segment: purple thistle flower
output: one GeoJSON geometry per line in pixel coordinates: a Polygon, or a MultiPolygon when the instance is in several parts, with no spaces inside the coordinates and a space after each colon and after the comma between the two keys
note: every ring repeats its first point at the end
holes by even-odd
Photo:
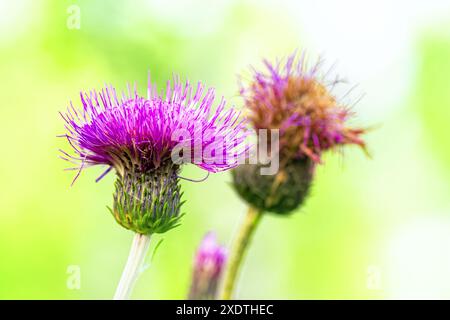
{"type": "Polygon", "coordinates": [[[107,165],[107,169],[97,180],[115,168],[117,176],[114,198],[114,207],[110,210],[119,224],[138,233],[147,234],[164,232],[178,225],[181,202],[181,194],[178,182],[179,178],[178,174],[182,163],[190,162],[209,172],[217,172],[226,170],[236,166],[239,158],[247,151],[244,141],[247,135],[245,129],[245,120],[241,119],[240,113],[233,109],[225,110],[225,102],[223,98],[215,110],[212,109],[215,96],[213,88],[204,93],[204,86],[199,82],[194,91],[189,82],[182,84],[176,76],[172,84],[168,80],[165,94],[157,95],[155,86],[149,81],[146,98],[139,96],[135,87],[134,92],[128,86],[128,92],[119,98],[114,88],[107,87],[98,92],[81,93],[82,109],[77,110],[72,104],[62,116],[66,123],[66,137],[73,150],[72,154],[61,150],[63,154],[62,158],[75,164],[74,170],[78,170],[75,181],[83,169],[96,165],[107,165]]]}
{"type": "Polygon", "coordinates": [[[189,299],[199,300],[212,299],[216,298],[217,294],[217,291],[221,276],[224,270],[227,258],[226,248],[218,244],[216,236],[213,232],[209,232],[204,237],[196,253],[194,261],[194,267],[191,286],[189,295],[189,299]]]}
{"type": "Polygon", "coordinates": [[[116,169],[121,176],[127,170],[135,168],[143,172],[157,168],[170,159],[173,151],[178,146],[191,147],[191,155],[184,155],[183,160],[189,160],[209,172],[216,172],[229,169],[237,165],[237,159],[245,152],[244,141],[246,134],[243,130],[245,123],[240,118],[240,113],[232,109],[225,111],[225,100],[222,99],[215,111],[212,110],[215,95],[214,89],[210,89],[204,94],[204,86],[199,82],[195,91],[187,81],[183,86],[176,77],[173,86],[168,82],[165,96],[156,95],[156,88],[149,83],[147,98],[140,97],[134,89],[134,94],[128,87],[128,94],[124,94],[119,98],[114,88],[108,86],[99,92],[80,93],[83,109],[77,111],[72,104],[65,114],[61,114],[66,123],[66,136],[76,155],[71,155],[63,151],[64,158],[78,165],[78,171],[93,165],[105,165],[116,169]],[[213,151],[207,156],[203,153],[204,149],[213,151]]]}

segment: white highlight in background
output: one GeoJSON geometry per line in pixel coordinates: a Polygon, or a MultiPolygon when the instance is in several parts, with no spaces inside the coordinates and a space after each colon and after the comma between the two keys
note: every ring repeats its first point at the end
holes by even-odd
{"type": "Polygon", "coordinates": [[[407,224],[398,231],[390,242],[388,247],[387,276],[388,278],[385,284],[387,291],[387,298],[400,299],[450,299],[450,217],[446,218],[439,218],[434,215],[430,215],[430,218],[417,220],[412,223],[407,224]]]}

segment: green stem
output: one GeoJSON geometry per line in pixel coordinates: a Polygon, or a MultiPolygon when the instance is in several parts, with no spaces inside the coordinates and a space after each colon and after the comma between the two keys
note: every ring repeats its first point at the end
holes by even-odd
{"type": "Polygon", "coordinates": [[[114,300],[122,300],[129,299],[130,296],[135,283],[138,277],[142,271],[144,262],[147,254],[150,243],[150,237],[146,235],[136,233],[133,240],[128,259],[123,272],[115,294],[114,296],[114,300]]]}
{"type": "Polygon", "coordinates": [[[249,245],[254,232],[262,215],[263,212],[250,206],[241,226],[238,234],[233,244],[231,251],[227,270],[225,276],[221,298],[225,300],[231,299],[235,285],[240,266],[246,251],[249,245]]]}

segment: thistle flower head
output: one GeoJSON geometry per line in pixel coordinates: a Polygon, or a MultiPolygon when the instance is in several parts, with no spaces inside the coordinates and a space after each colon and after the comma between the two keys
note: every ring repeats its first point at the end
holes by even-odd
{"type": "Polygon", "coordinates": [[[139,96],[136,90],[118,96],[114,88],[108,86],[99,92],[81,93],[82,108],[77,110],[72,104],[62,116],[66,123],[66,137],[73,150],[71,154],[62,150],[63,158],[75,164],[78,171],[74,181],[85,167],[99,165],[107,165],[107,169],[98,180],[111,170],[115,169],[117,177],[112,213],[117,222],[126,228],[142,234],[162,233],[176,226],[180,217],[181,195],[178,176],[180,165],[185,162],[191,162],[210,173],[229,169],[237,165],[238,159],[247,149],[244,143],[246,133],[243,129],[245,125],[238,112],[233,109],[225,110],[224,98],[213,111],[214,90],[210,89],[204,94],[204,86],[200,83],[193,89],[189,82],[183,84],[175,77],[173,85],[168,81],[165,95],[156,95],[156,88],[149,83],[146,97],[139,96]]]}
{"type": "Polygon", "coordinates": [[[364,142],[360,136],[364,131],[363,129],[348,127],[347,122],[352,115],[348,108],[340,104],[327,87],[319,74],[320,60],[313,68],[308,68],[305,59],[305,53],[298,59],[296,54],[292,54],[284,61],[280,61],[275,64],[264,61],[266,70],[262,71],[253,70],[252,80],[246,85],[241,85],[240,92],[244,99],[246,107],[249,113],[249,118],[255,129],[280,129],[280,156],[289,158],[308,157],[316,163],[320,162],[322,152],[340,145],[349,144],[356,144],[364,148],[364,142]]]}
{"type": "Polygon", "coordinates": [[[194,260],[194,267],[191,286],[189,296],[190,299],[214,299],[216,295],[219,282],[226,263],[227,257],[226,249],[217,243],[216,235],[211,232],[206,234],[197,250],[194,260]]]}
{"type": "Polygon", "coordinates": [[[242,130],[244,125],[239,113],[232,109],[225,111],[225,102],[223,98],[214,112],[213,105],[215,96],[214,89],[209,89],[204,95],[204,86],[198,82],[195,92],[188,81],[183,85],[176,77],[172,86],[168,81],[165,95],[156,95],[156,88],[149,83],[147,99],[128,89],[128,93],[119,98],[114,88],[108,86],[99,92],[80,93],[83,109],[77,110],[72,106],[61,116],[65,119],[67,132],[65,136],[74,150],[74,155],[64,154],[66,159],[78,164],[80,169],[95,165],[105,165],[115,169],[122,176],[126,170],[138,170],[142,172],[157,168],[171,160],[172,151],[179,145],[215,151],[207,156],[201,154],[194,159],[193,155],[187,155],[193,163],[210,172],[216,172],[226,170],[236,165],[236,159],[243,151],[242,147],[245,134],[242,130]]]}
{"type": "Polygon", "coordinates": [[[366,148],[361,136],[366,130],[359,128],[350,128],[347,123],[352,115],[349,109],[338,101],[319,73],[320,61],[312,68],[307,67],[304,54],[299,58],[294,53],[285,60],[274,64],[264,61],[265,70],[261,71],[253,70],[252,79],[247,84],[241,85],[240,92],[243,98],[249,119],[255,129],[267,129],[272,132],[278,129],[279,151],[269,157],[279,157],[279,170],[273,175],[260,175],[261,164],[240,166],[233,172],[234,186],[239,195],[251,205],[261,210],[282,214],[290,213],[301,205],[308,195],[312,182],[316,164],[321,163],[321,156],[324,151],[348,144],[355,144],[366,148]]]}

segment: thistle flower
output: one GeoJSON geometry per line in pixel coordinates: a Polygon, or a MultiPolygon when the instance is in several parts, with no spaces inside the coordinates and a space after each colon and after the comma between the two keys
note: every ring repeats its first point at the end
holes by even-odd
{"type": "Polygon", "coordinates": [[[226,249],[217,243],[216,235],[212,232],[208,232],[204,237],[196,253],[194,261],[194,267],[189,295],[189,299],[200,300],[215,299],[217,296],[217,291],[220,280],[227,258],[226,249]]]}
{"type": "Polygon", "coordinates": [[[155,86],[149,81],[146,98],[139,96],[135,87],[134,92],[128,87],[128,93],[119,98],[114,88],[107,87],[98,92],[81,93],[82,109],[76,109],[72,104],[62,116],[65,121],[66,137],[73,150],[71,154],[62,150],[63,158],[75,164],[76,175],[74,181],[85,168],[98,165],[108,166],[106,170],[97,181],[114,168],[116,177],[113,207],[110,211],[117,222],[122,226],[136,233],[129,259],[116,294],[116,298],[123,298],[129,295],[132,285],[138,273],[138,265],[144,260],[150,234],[163,233],[177,226],[180,220],[181,200],[182,194],[179,184],[179,176],[180,168],[183,163],[190,162],[209,172],[217,172],[227,170],[237,165],[239,157],[247,150],[244,144],[246,133],[243,129],[245,125],[238,112],[233,109],[225,110],[225,102],[223,98],[214,111],[213,106],[215,96],[214,89],[209,89],[204,95],[204,86],[198,82],[195,92],[188,81],[183,85],[176,77],[172,84],[168,80],[165,94],[157,95],[155,86]]]}
{"type": "MultiPolygon", "coordinates": [[[[225,279],[222,298],[227,299],[231,298],[240,265],[251,238],[264,212],[270,212],[283,215],[290,213],[303,204],[310,190],[316,165],[322,163],[321,158],[323,152],[335,149],[339,146],[354,144],[366,149],[361,136],[366,130],[349,127],[347,123],[352,115],[348,107],[344,106],[331,92],[332,87],[326,86],[326,81],[319,73],[320,61],[312,68],[307,67],[304,54],[299,58],[294,53],[285,60],[274,64],[264,61],[266,70],[262,71],[253,70],[252,80],[241,86],[240,93],[243,98],[248,117],[255,130],[266,129],[271,133],[276,132],[277,144],[269,138],[267,142],[272,150],[272,144],[280,147],[269,155],[272,160],[276,159],[280,169],[274,175],[262,175],[260,169],[264,163],[241,165],[233,171],[233,185],[240,196],[250,205],[232,249],[225,279]]],[[[258,141],[259,148],[266,141],[258,141]]]]}
{"type": "Polygon", "coordinates": [[[280,61],[275,64],[264,61],[265,71],[253,70],[252,80],[247,84],[241,84],[240,91],[244,101],[249,120],[255,129],[267,129],[271,131],[277,130],[279,139],[279,151],[271,157],[279,157],[280,169],[275,175],[263,176],[258,173],[262,164],[241,166],[233,172],[235,186],[239,194],[252,205],[263,210],[278,213],[286,213],[291,212],[300,205],[307,196],[313,176],[315,165],[322,163],[321,157],[323,152],[348,144],[355,144],[365,149],[365,144],[361,137],[365,130],[361,128],[351,128],[346,124],[353,114],[348,107],[342,105],[327,86],[326,81],[319,73],[320,61],[312,68],[308,69],[304,53],[299,59],[294,53],[284,61],[280,61]]]}
{"type": "Polygon", "coordinates": [[[76,110],[72,104],[65,114],[61,114],[66,123],[66,137],[74,151],[72,155],[63,151],[63,158],[78,165],[76,179],[82,170],[90,166],[103,165],[108,167],[98,180],[111,170],[115,169],[117,176],[112,213],[117,222],[126,228],[142,234],[162,233],[175,226],[179,219],[181,192],[178,184],[180,165],[184,162],[191,162],[208,172],[224,171],[236,166],[238,157],[246,150],[243,144],[246,134],[242,130],[245,124],[240,118],[240,114],[233,109],[225,111],[225,102],[223,98],[215,111],[212,110],[214,98],[214,90],[210,89],[203,95],[204,86],[199,82],[195,93],[188,81],[183,86],[176,77],[173,86],[168,82],[165,96],[156,94],[156,88],[149,83],[147,99],[139,96],[135,90],[132,94],[131,89],[119,99],[114,88],[108,86],[99,92],[81,93],[82,110],[76,110]]]}

